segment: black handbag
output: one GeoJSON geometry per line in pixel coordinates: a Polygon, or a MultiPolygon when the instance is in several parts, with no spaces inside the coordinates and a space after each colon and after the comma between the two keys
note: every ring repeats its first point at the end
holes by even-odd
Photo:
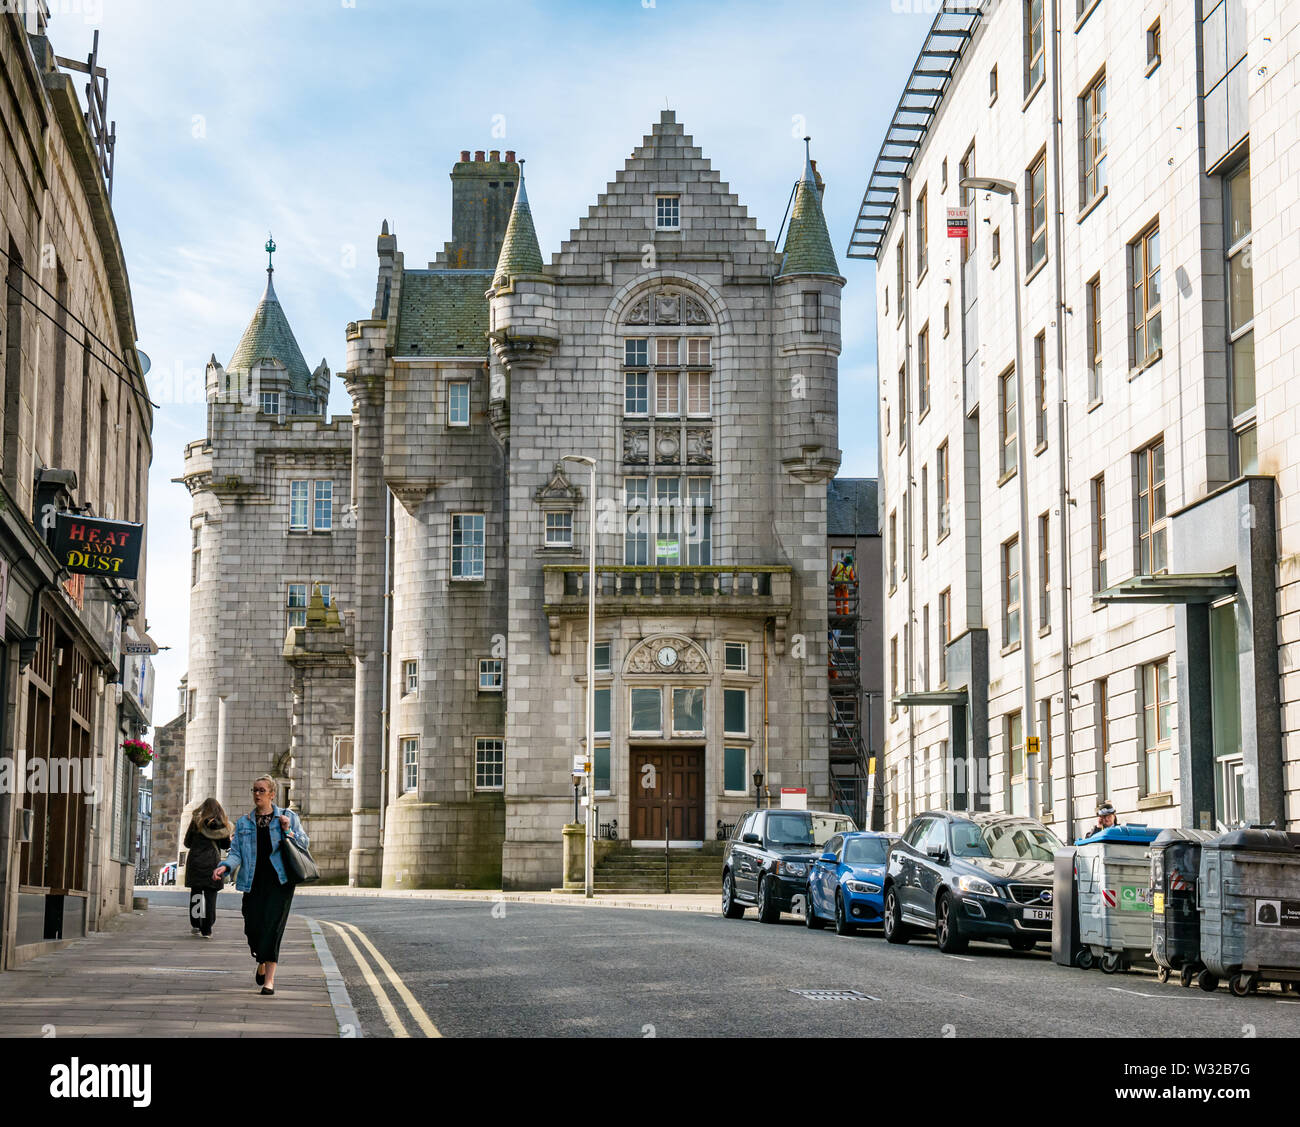
{"type": "Polygon", "coordinates": [[[319,870],[308,848],[286,833],[282,836],[281,849],[281,857],[286,873],[288,883],[297,884],[314,882],[320,879],[319,870]]]}

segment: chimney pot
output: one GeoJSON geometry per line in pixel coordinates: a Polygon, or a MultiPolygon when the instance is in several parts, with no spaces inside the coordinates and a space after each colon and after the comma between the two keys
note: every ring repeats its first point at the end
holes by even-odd
{"type": "Polygon", "coordinates": [[[485,161],[485,151],[479,150],[474,152],[474,162],[481,162],[485,161]]]}
{"type": "Polygon", "coordinates": [[[469,162],[471,154],[469,150],[462,150],[460,153],[460,162],[469,162]]]}
{"type": "Polygon", "coordinates": [[[508,163],[515,163],[516,159],[516,153],[512,149],[505,152],[505,161],[508,163]]]}
{"type": "Polygon", "coordinates": [[[495,163],[500,163],[501,153],[499,150],[492,150],[489,154],[489,160],[495,163]]]}

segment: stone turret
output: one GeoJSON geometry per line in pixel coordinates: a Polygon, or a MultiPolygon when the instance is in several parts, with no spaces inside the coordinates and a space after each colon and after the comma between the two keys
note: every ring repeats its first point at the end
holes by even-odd
{"type": "Polygon", "coordinates": [[[798,183],[788,232],[775,285],[779,354],[777,376],[788,390],[788,406],[780,412],[780,455],[784,468],[798,480],[812,484],[833,478],[839,467],[837,381],[838,359],[841,349],[841,292],[846,280],[840,276],[822,208],[823,185],[808,154],[802,179],[798,183]]]}

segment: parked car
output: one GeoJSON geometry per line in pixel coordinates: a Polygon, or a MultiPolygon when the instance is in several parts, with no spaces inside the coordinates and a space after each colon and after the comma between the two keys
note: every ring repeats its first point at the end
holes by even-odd
{"type": "Polygon", "coordinates": [[[159,885],[172,885],[176,884],[178,877],[178,871],[179,867],[178,862],[171,862],[160,867],[158,881],[159,885]]]}
{"type": "Polygon", "coordinates": [[[805,899],[805,923],[811,929],[820,929],[833,918],[838,935],[853,934],[859,925],[880,925],[883,920],[883,889],[887,857],[891,844],[900,838],[897,834],[863,831],[835,835],[828,840],[821,855],[810,866],[805,899]]]}
{"type": "Polygon", "coordinates": [[[941,951],[961,953],[971,940],[1006,940],[1014,950],[1029,951],[1040,940],[1051,942],[1052,921],[1053,853],[1063,844],[1040,823],[1019,815],[933,811],[920,814],[891,848],[886,867],[884,895],[884,935],[890,943],[904,943],[918,931],[934,931],[941,951]]]}
{"type": "Polygon", "coordinates": [[[776,923],[782,911],[794,911],[796,897],[801,902],[806,893],[809,867],[815,856],[833,836],[857,830],[852,819],[845,815],[815,811],[784,809],[765,809],[750,811],[739,821],[724,854],[723,871],[723,915],[729,919],[741,919],[747,906],[755,906],[761,922],[776,923]]]}

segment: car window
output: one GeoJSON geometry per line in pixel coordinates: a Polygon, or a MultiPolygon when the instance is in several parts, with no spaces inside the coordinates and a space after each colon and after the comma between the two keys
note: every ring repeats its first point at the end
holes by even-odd
{"type": "Polygon", "coordinates": [[[768,812],[766,816],[767,826],[765,836],[769,844],[774,848],[790,846],[811,847],[815,844],[811,817],[805,812],[785,811],[781,812],[768,812]]]}
{"type": "Polygon", "coordinates": [[[752,817],[752,821],[747,832],[756,834],[761,838],[764,833],[764,816],[762,812],[757,812],[752,817]]]}
{"type": "Polygon", "coordinates": [[[828,840],[823,848],[823,852],[832,853],[839,857],[841,849],[843,845],[843,835],[836,835],[828,840]]]}
{"type": "Polygon", "coordinates": [[[951,827],[952,853],[953,857],[989,857],[993,855],[979,827],[973,822],[962,820],[953,822],[951,827]]]}
{"type": "Polygon", "coordinates": [[[923,843],[920,848],[923,853],[933,847],[946,848],[946,822],[942,819],[932,819],[927,830],[923,843]]]}
{"type": "Polygon", "coordinates": [[[742,818],[735,832],[735,838],[738,840],[743,840],[744,835],[752,830],[756,815],[752,813],[742,818]]]}
{"type": "Polygon", "coordinates": [[[855,831],[856,827],[852,821],[846,817],[813,813],[810,816],[814,843],[820,845],[828,840],[831,836],[855,831]]]}
{"type": "Polygon", "coordinates": [[[1006,860],[1053,861],[1054,851],[1062,847],[1061,842],[1048,830],[1040,824],[1027,820],[1022,822],[1000,823],[988,826],[983,835],[992,857],[1006,860]]]}
{"type": "Polygon", "coordinates": [[[919,848],[919,843],[934,819],[920,817],[909,829],[903,839],[906,844],[915,848],[919,848]]]}
{"type": "Polygon", "coordinates": [[[849,865],[881,865],[885,864],[889,846],[889,842],[886,838],[871,837],[867,838],[852,838],[846,844],[842,862],[849,865]]]}

